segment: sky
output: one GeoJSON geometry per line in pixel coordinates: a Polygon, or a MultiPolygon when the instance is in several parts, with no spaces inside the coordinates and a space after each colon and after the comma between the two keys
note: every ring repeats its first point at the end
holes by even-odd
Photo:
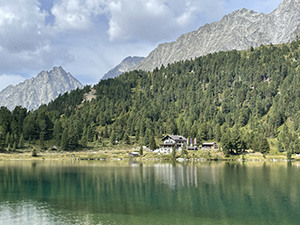
{"type": "Polygon", "coordinates": [[[50,71],[54,66],[61,66],[84,84],[96,84],[104,74],[121,62],[126,56],[146,56],[160,43],[175,41],[180,35],[197,29],[202,25],[220,20],[223,16],[237,9],[244,8],[252,9],[258,12],[269,13],[279,6],[281,0],[8,0],[0,0],[0,90],[11,84],[15,85],[37,75],[42,70],[50,71]]]}

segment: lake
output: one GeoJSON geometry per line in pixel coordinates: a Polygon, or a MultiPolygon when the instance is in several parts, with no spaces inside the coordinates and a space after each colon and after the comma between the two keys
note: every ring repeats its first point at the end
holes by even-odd
{"type": "Polygon", "coordinates": [[[182,224],[186,225],[197,224],[299,224],[300,218],[300,163],[296,162],[291,163],[283,162],[208,162],[186,163],[163,163],[147,162],[141,163],[125,161],[114,162],[98,161],[0,161],[0,218],[1,224],[123,224],[182,224]]]}

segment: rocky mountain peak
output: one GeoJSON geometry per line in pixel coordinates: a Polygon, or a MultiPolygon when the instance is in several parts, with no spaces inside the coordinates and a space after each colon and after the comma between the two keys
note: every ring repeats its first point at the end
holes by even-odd
{"type": "Polygon", "coordinates": [[[139,64],[144,57],[130,56],[122,60],[121,63],[111,70],[109,71],[101,78],[102,80],[116,77],[120,75],[125,72],[127,72],[131,70],[137,65],[139,64]]]}
{"type": "Polygon", "coordinates": [[[150,71],[157,67],[159,68],[162,64],[165,65],[179,61],[193,58],[220,51],[237,50],[242,50],[272,43],[277,44],[290,42],[300,36],[300,0],[284,0],[273,12],[266,14],[247,9],[241,9],[224,16],[220,21],[204,25],[197,30],[180,36],[176,41],[168,43],[161,44],[136,66],[135,69],[140,69],[150,71]]]}
{"type": "Polygon", "coordinates": [[[280,7],[283,5],[287,5],[300,3],[300,0],[282,0],[284,1],[280,4],[279,8],[280,7]]]}
{"type": "Polygon", "coordinates": [[[27,80],[15,86],[11,85],[7,87],[0,92],[0,105],[5,106],[11,110],[18,106],[26,107],[28,109],[34,109],[38,108],[42,104],[46,104],[55,99],[59,95],[77,88],[81,88],[84,86],[69,73],[68,73],[61,67],[55,67],[50,71],[41,71],[37,76],[27,80]]]}

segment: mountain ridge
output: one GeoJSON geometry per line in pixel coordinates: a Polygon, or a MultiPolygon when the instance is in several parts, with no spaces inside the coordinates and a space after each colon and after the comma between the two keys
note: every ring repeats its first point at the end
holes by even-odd
{"type": "Polygon", "coordinates": [[[268,14],[261,13],[248,9],[243,8],[226,15],[220,21],[203,25],[197,30],[181,35],[176,41],[160,44],[144,59],[133,69],[141,69],[146,71],[150,71],[162,65],[167,66],[168,64],[183,60],[194,58],[216,52],[232,50],[245,50],[251,47],[257,47],[261,45],[287,43],[298,38],[300,31],[300,0],[285,0],[274,10],[268,14]]]}
{"type": "Polygon", "coordinates": [[[125,72],[127,72],[131,70],[137,65],[139,64],[142,59],[144,59],[144,57],[133,56],[129,56],[127,57],[121,61],[122,62],[115,67],[106,73],[101,79],[102,80],[116,77],[120,75],[125,72]]]}
{"type": "Polygon", "coordinates": [[[54,67],[51,71],[47,71],[43,70],[35,77],[26,80],[16,85],[10,85],[3,89],[0,93],[0,101],[1,106],[5,106],[11,110],[20,105],[28,109],[36,109],[42,104],[46,104],[55,99],[59,95],[77,88],[82,88],[83,86],[80,82],[69,73],[68,73],[60,66],[58,67],[54,67]]]}

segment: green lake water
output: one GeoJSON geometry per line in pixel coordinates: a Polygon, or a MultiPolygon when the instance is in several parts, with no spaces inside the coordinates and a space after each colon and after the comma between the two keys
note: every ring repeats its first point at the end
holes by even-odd
{"type": "Polygon", "coordinates": [[[180,164],[147,162],[143,163],[128,162],[78,161],[0,161],[0,224],[124,224],[173,224],[187,225],[192,224],[232,225],[237,224],[300,224],[300,163],[272,162],[208,162],[180,164]]]}

